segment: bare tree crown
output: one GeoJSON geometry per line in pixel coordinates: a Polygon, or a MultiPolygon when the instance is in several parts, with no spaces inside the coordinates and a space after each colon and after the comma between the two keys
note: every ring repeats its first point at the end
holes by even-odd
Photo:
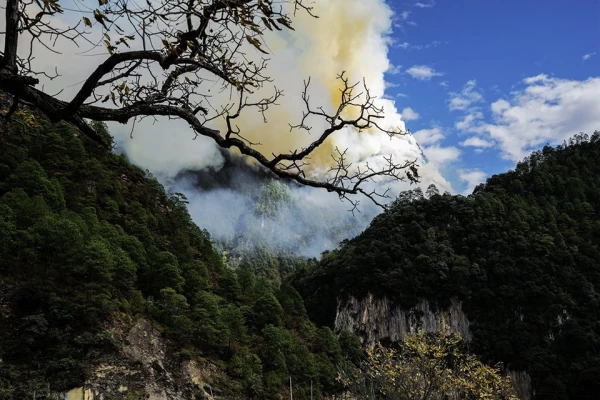
{"type": "MultiPolygon", "coordinates": [[[[70,0],[77,8],[66,7],[60,0],[6,0],[4,46],[0,53],[0,89],[12,95],[13,105],[4,117],[9,119],[20,103],[41,109],[52,121],[69,121],[95,141],[103,141],[85,120],[126,122],[150,116],[166,116],[185,120],[196,134],[212,138],[218,146],[237,149],[277,175],[310,186],[324,188],[346,199],[350,195],[362,193],[381,206],[388,192],[367,189],[368,183],[380,177],[393,180],[419,181],[416,160],[397,160],[387,157],[384,166],[352,165],[345,149],[336,148],[331,160],[331,169],[323,180],[310,177],[305,173],[313,152],[333,134],[343,129],[378,130],[392,137],[407,134],[399,129],[389,130],[381,125],[384,114],[371,95],[365,82],[351,83],[344,72],[339,75],[340,90],[337,108],[331,111],[310,104],[309,79],[305,83],[302,96],[305,106],[300,124],[290,124],[290,129],[311,132],[310,119],[324,119],[326,128],[315,135],[311,144],[282,154],[262,154],[259,144],[249,141],[235,121],[244,113],[253,111],[263,114],[283,97],[266,71],[268,50],[264,37],[264,32],[293,29],[293,17],[300,11],[316,18],[307,0],[287,0],[283,2],[268,0],[108,0],[70,0]],[[76,45],[101,46],[106,53],[105,60],[92,71],[72,98],[66,102],[37,88],[41,79],[52,79],[56,76],[34,68],[35,48],[41,46],[51,51],[56,40],[67,40],[76,45]],[[206,82],[218,91],[227,91],[233,101],[216,105],[206,82]],[[79,21],[69,26],[56,23],[56,14],[63,14],[79,21]],[[91,32],[103,31],[101,42],[93,42],[91,32]],[[213,122],[219,119],[224,122],[225,129],[215,129],[213,122]],[[256,96],[272,84],[272,92],[267,96],[256,96]]],[[[358,200],[349,200],[356,206],[358,200]]]]}

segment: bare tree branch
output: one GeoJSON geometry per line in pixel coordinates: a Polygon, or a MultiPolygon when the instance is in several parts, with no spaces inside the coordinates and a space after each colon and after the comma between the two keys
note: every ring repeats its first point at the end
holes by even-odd
{"type": "MultiPolygon", "coordinates": [[[[384,115],[365,83],[351,83],[344,72],[338,76],[341,86],[337,108],[330,112],[310,104],[310,79],[305,82],[302,97],[305,107],[301,121],[290,129],[311,133],[310,121],[315,118],[326,121],[326,127],[308,146],[285,153],[268,155],[261,153],[236,121],[249,112],[259,113],[267,123],[267,111],[278,104],[284,92],[277,89],[261,98],[257,93],[265,93],[265,87],[274,83],[267,73],[268,58],[256,58],[257,54],[267,54],[263,36],[265,30],[293,29],[291,16],[300,11],[316,17],[306,0],[285,0],[282,4],[266,0],[148,0],[142,9],[133,0],[99,0],[99,7],[94,9],[82,0],[73,0],[83,16],[75,26],[58,25],[51,17],[64,12],[59,0],[7,0],[5,45],[0,55],[0,88],[24,104],[30,104],[44,112],[53,121],[69,121],[94,140],[102,143],[101,137],[87,124],[86,120],[126,122],[149,116],[163,116],[185,120],[196,134],[209,137],[223,148],[235,148],[282,178],[293,180],[301,184],[326,189],[350,200],[355,210],[359,202],[347,196],[361,193],[382,207],[389,192],[366,188],[376,180],[401,180],[418,181],[416,160],[395,160],[389,155],[382,166],[354,165],[349,161],[347,149],[336,149],[327,176],[321,179],[306,177],[312,154],[336,132],[346,129],[383,132],[391,138],[406,134],[398,129],[390,130],[379,125],[384,115]],[[33,70],[34,43],[56,52],[54,44],[59,40],[88,47],[87,52],[104,47],[108,55],[85,80],[76,94],[66,102],[37,88],[39,74],[51,79],[59,75],[57,69],[51,73],[33,70]],[[208,83],[220,92],[229,91],[231,102],[215,104],[208,83]],[[227,130],[221,131],[211,128],[211,122],[223,119],[227,130]],[[20,55],[16,52],[28,43],[29,48],[20,55]],[[101,39],[94,39],[94,33],[103,35],[101,39]]],[[[73,15],[79,11],[67,10],[73,15]]]]}

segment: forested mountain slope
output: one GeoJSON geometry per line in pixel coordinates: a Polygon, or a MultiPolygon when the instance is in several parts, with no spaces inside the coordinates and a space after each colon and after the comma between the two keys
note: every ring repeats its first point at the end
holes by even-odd
{"type": "Polygon", "coordinates": [[[357,214],[348,213],[348,204],[341,202],[335,194],[313,188],[307,188],[293,182],[281,180],[269,172],[255,165],[250,165],[240,157],[223,152],[225,163],[219,171],[208,169],[197,171],[188,170],[179,174],[169,184],[188,193],[190,202],[188,208],[193,219],[201,226],[209,230],[217,249],[227,251],[227,259],[235,265],[244,259],[257,266],[256,273],[276,281],[298,258],[317,257],[324,251],[334,248],[345,238],[357,236],[381,210],[375,206],[368,204],[357,214]]]}
{"type": "MultiPolygon", "coordinates": [[[[123,345],[112,333],[128,329],[142,318],[157,325],[169,347],[168,353],[177,365],[185,360],[214,365],[229,376],[212,384],[226,393],[254,398],[278,398],[291,376],[295,386],[295,397],[299,399],[308,397],[311,380],[315,395],[336,390],[335,365],[343,357],[343,347],[330,329],[317,327],[308,320],[301,298],[293,288],[273,285],[265,279],[256,278],[248,265],[241,265],[235,272],[224,265],[221,255],[215,252],[208,233],[191,222],[183,195],[168,193],[150,175],[129,164],[126,158],[103,150],[85,140],[68,124],[53,125],[26,109],[19,109],[10,123],[3,123],[0,130],[0,399],[47,398],[81,385],[89,378],[95,364],[109,361],[123,345]]],[[[111,394],[109,398],[144,398],[147,394],[130,387],[127,391],[111,394]]],[[[105,128],[97,123],[96,127],[110,141],[105,128]]]]}
{"type": "Polygon", "coordinates": [[[332,325],[338,300],[350,296],[361,297],[369,293],[390,299],[407,308],[425,298],[438,307],[447,307],[451,298],[456,297],[463,301],[463,308],[472,324],[472,349],[490,363],[501,361],[511,370],[527,370],[531,376],[536,399],[597,399],[600,392],[600,133],[596,132],[590,139],[582,134],[555,148],[547,146],[517,165],[514,171],[493,176],[467,196],[440,195],[432,186],[424,196],[420,190],[404,193],[389,210],[375,218],[364,233],[324,257],[318,266],[299,272],[295,284],[305,299],[308,311],[319,323],[332,325]]]}

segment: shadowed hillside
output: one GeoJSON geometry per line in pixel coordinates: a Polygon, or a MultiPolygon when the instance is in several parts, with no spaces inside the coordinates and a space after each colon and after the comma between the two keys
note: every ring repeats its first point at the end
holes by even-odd
{"type": "MultiPolygon", "coordinates": [[[[0,128],[0,399],[32,398],[43,399],[74,388],[92,384],[108,370],[119,371],[124,353],[132,358],[125,363],[133,375],[116,375],[111,382],[129,382],[128,387],[109,398],[143,398],[147,385],[158,385],[160,390],[175,390],[176,396],[201,396],[205,383],[230,396],[244,395],[253,398],[278,398],[291,375],[297,399],[307,398],[311,384],[316,395],[338,390],[334,366],[344,354],[335,335],[327,328],[319,329],[308,320],[301,297],[294,289],[257,278],[248,265],[242,264],[235,270],[228,268],[214,248],[208,233],[195,225],[187,212],[185,196],[168,192],[149,174],[131,165],[125,157],[110,153],[80,136],[76,130],[67,124],[54,125],[23,108],[15,113],[11,122],[0,128]],[[205,381],[176,386],[183,365],[196,365],[201,370],[216,370],[205,381]],[[149,370],[135,363],[140,360],[153,362],[149,370]],[[147,372],[151,378],[139,378],[147,372]]],[[[94,125],[108,142],[111,138],[102,124],[94,125]]]]}
{"type": "Polygon", "coordinates": [[[600,131],[590,137],[579,135],[557,148],[546,146],[518,164],[513,171],[493,176],[467,196],[440,195],[433,186],[424,194],[418,189],[400,196],[388,211],[376,217],[365,232],[323,258],[319,265],[299,273],[294,284],[305,298],[309,314],[319,323],[333,326],[338,300],[349,297],[362,298],[369,293],[381,298],[386,297],[402,307],[409,308],[426,298],[435,308],[447,308],[452,298],[459,298],[470,321],[473,338],[471,348],[491,363],[501,362],[510,370],[526,370],[531,375],[535,397],[539,399],[596,399],[600,384],[600,131]]]}

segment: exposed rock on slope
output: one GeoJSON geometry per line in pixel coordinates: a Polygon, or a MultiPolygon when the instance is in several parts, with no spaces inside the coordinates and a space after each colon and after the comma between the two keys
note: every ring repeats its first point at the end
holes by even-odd
{"type": "Polygon", "coordinates": [[[451,306],[446,310],[441,310],[437,312],[433,312],[428,301],[422,300],[414,307],[410,309],[404,309],[385,298],[375,298],[370,292],[366,297],[359,299],[350,296],[346,301],[339,303],[336,314],[335,327],[336,331],[350,330],[358,334],[366,346],[373,346],[378,342],[387,340],[393,342],[403,339],[407,333],[414,333],[419,330],[424,330],[428,332],[441,332],[450,333],[459,332],[466,341],[471,340],[471,336],[468,319],[462,310],[462,303],[456,299],[452,299],[451,306]]]}
{"type": "Polygon", "coordinates": [[[530,400],[532,395],[532,391],[531,378],[527,372],[523,371],[510,371],[510,370],[506,372],[510,377],[513,385],[515,389],[517,397],[521,400],[530,400]]]}
{"type": "Polygon", "coordinates": [[[61,400],[125,400],[142,399],[159,400],[180,399],[184,400],[213,399],[211,392],[216,391],[209,385],[223,375],[217,367],[209,363],[201,364],[195,361],[178,362],[168,355],[166,344],[158,327],[148,320],[139,319],[127,332],[114,332],[116,338],[124,343],[123,349],[108,362],[95,366],[93,374],[83,387],[77,388],[61,395],[61,400]]]}

